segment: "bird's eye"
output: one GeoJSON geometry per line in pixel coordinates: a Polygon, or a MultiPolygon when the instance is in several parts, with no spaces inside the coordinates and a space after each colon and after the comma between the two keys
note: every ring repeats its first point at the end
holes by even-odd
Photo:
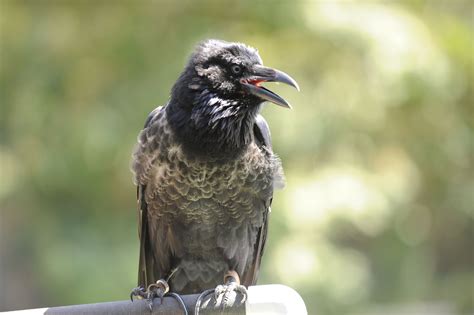
{"type": "Polygon", "coordinates": [[[231,68],[232,72],[235,74],[240,74],[242,70],[241,66],[237,65],[233,65],[231,68]]]}

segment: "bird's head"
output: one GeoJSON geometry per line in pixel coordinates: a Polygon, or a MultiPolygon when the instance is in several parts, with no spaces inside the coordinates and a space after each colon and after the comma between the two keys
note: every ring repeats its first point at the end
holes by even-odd
{"type": "Polygon", "coordinates": [[[278,95],[259,85],[264,82],[281,82],[292,86],[299,90],[298,85],[295,80],[285,73],[281,71],[263,66],[261,57],[259,55],[257,50],[244,44],[238,43],[231,43],[219,40],[207,40],[198,45],[191,57],[185,70],[185,73],[188,80],[187,87],[192,90],[199,90],[206,89],[225,100],[235,100],[246,101],[257,105],[265,101],[271,102],[281,106],[291,108],[290,104],[278,95]]]}
{"type": "Polygon", "coordinates": [[[170,102],[173,106],[170,112],[177,124],[191,132],[195,141],[208,142],[213,144],[226,142],[234,146],[239,146],[249,141],[249,134],[262,103],[266,101],[285,107],[291,108],[290,104],[280,96],[260,85],[265,82],[280,82],[294,87],[299,90],[298,85],[294,79],[284,72],[264,66],[257,50],[241,43],[232,43],[219,40],[208,40],[199,44],[191,56],[183,72],[173,88],[170,102]]]}

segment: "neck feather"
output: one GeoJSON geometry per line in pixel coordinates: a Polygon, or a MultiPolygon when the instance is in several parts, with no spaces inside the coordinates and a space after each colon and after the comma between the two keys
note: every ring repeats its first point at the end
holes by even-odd
{"type": "Polygon", "coordinates": [[[254,100],[240,100],[224,99],[206,89],[195,93],[192,106],[188,104],[180,104],[172,99],[168,106],[167,113],[168,119],[175,132],[183,143],[186,149],[193,154],[210,156],[233,156],[240,153],[250,144],[253,139],[253,127],[255,122],[255,118],[261,107],[259,103],[254,100]]]}

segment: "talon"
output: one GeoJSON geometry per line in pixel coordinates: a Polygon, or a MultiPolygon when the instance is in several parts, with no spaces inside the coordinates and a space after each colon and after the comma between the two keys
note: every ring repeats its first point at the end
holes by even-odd
{"type": "Polygon", "coordinates": [[[240,304],[244,303],[247,299],[247,290],[244,286],[240,284],[240,278],[238,274],[233,270],[229,270],[224,276],[224,285],[218,285],[214,290],[214,299],[216,304],[219,305],[222,310],[233,306],[236,304],[240,304]],[[243,296],[240,299],[237,297],[239,294],[243,296]]]}
{"type": "Polygon", "coordinates": [[[149,309],[151,313],[153,310],[153,299],[158,296],[162,305],[164,297],[168,294],[177,300],[181,306],[185,315],[189,314],[188,313],[185,304],[181,296],[173,292],[169,292],[169,285],[165,280],[161,279],[154,283],[148,286],[147,290],[140,286],[133,289],[130,294],[130,298],[133,303],[134,297],[138,297],[142,299],[146,298],[149,309]]]}
{"type": "Polygon", "coordinates": [[[149,285],[146,290],[141,286],[134,288],[130,294],[132,302],[134,297],[140,297],[148,301],[148,307],[152,312],[153,306],[153,300],[156,296],[160,298],[160,302],[162,305],[164,296],[169,292],[169,285],[165,280],[161,279],[149,285]]]}
{"type": "Polygon", "coordinates": [[[248,296],[248,292],[246,287],[242,285],[238,285],[235,287],[235,291],[239,292],[243,297],[241,301],[241,303],[243,303],[247,300],[248,296]]]}
{"type": "Polygon", "coordinates": [[[226,284],[216,286],[215,289],[210,289],[205,291],[200,294],[196,302],[195,309],[195,315],[198,315],[200,310],[201,304],[205,299],[208,295],[213,294],[213,299],[215,304],[215,308],[218,304],[222,310],[234,306],[238,300],[236,295],[239,293],[243,296],[238,303],[240,304],[244,303],[247,299],[247,291],[246,287],[240,284],[240,278],[236,271],[230,270],[224,276],[224,283],[226,284]]]}
{"type": "Polygon", "coordinates": [[[225,309],[229,307],[232,307],[236,300],[237,292],[237,285],[233,282],[227,285],[226,284],[222,297],[221,305],[222,309],[225,309]]]}
{"type": "Polygon", "coordinates": [[[133,289],[132,290],[130,294],[130,298],[132,302],[134,301],[134,297],[137,297],[143,299],[147,294],[143,287],[140,286],[133,289]]]}
{"type": "Polygon", "coordinates": [[[225,292],[226,288],[225,289],[224,285],[218,285],[214,290],[214,298],[217,302],[218,297],[224,292],[225,292]]]}

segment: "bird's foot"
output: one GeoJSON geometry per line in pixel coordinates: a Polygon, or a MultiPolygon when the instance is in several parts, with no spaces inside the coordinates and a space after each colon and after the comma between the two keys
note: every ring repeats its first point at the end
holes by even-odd
{"type": "Polygon", "coordinates": [[[205,307],[209,305],[210,301],[213,300],[214,308],[223,310],[231,308],[236,306],[240,306],[245,304],[248,295],[246,287],[240,284],[240,279],[237,273],[233,270],[226,273],[224,277],[224,285],[219,285],[214,289],[207,290],[201,293],[196,303],[195,308],[195,315],[199,315],[200,307],[204,300],[206,300],[205,307]],[[212,299],[205,299],[213,293],[212,299]]]}
{"type": "Polygon", "coordinates": [[[247,290],[244,286],[233,282],[231,283],[217,286],[214,291],[214,298],[216,303],[220,305],[222,309],[233,307],[236,303],[243,304],[247,299],[247,294],[248,296],[247,290]],[[241,298],[237,297],[240,292],[241,298]]]}
{"type": "Polygon", "coordinates": [[[135,298],[141,299],[145,299],[147,297],[147,293],[145,289],[143,287],[139,286],[134,288],[133,288],[130,294],[130,300],[133,302],[135,298]]]}
{"type": "Polygon", "coordinates": [[[160,303],[163,303],[163,298],[169,291],[169,285],[165,280],[161,279],[154,283],[150,284],[146,290],[141,286],[134,288],[130,294],[130,299],[133,301],[135,297],[142,299],[147,299],[149,310],[152,311],[153,305],[153,298],[160,298],[160,303]]]}

